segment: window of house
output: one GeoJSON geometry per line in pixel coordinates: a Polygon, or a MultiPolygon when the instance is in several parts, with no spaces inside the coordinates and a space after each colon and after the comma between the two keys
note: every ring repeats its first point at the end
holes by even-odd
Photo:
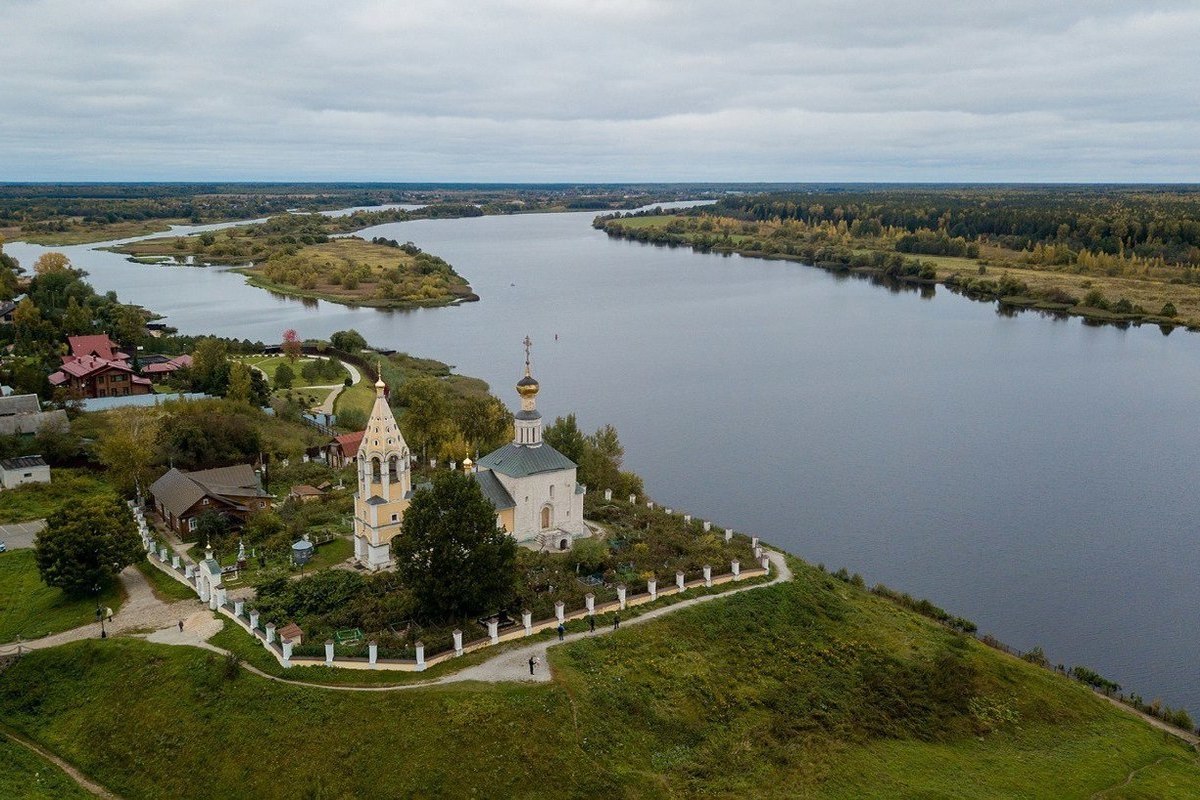
{"type": "Polygon", "coordinates": [[[208,505],[209,504],[209,500],[208,498],[204,498],[202,501],[203,506],[204,505],[208,505]]]}
{"type": "Polygon", "coordinates": [[[397,522],[398,520],[398,514],[392,514],[391,517],[391,521],[393,522],[397,522]]]}
{"type": "Polygon", "coordinates": [[[188,521],[188,527],[189,531],[195,531],[197,527],[197,518],[190,518],[188,521]]]}
{"type": "Polygon", "coordinates": [[[552,500],[554,497],[554,490],[555,488],[552,484],[549,488],[549,495],[552,500]]]}

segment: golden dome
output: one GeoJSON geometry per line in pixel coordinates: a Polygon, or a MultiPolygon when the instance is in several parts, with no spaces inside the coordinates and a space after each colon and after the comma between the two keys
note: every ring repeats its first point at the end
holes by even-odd
{"type": "Polygon", "coordinates": [[[539,383],[527,373],[516,385],[516,389],[522,397],[532,397],[536,396],[540,388],[539,383]]]}

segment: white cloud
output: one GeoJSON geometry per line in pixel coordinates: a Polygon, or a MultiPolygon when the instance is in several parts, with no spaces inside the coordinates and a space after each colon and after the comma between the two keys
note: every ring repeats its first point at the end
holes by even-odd
{"type": "Polygon", "coordinates": [[[470,4],[442,2],[201,2],[9,0],[0,55],[0,179],[662,180],[1200,180],[1200,80],[1192,45],[1200,36],[1200,8],[1191,2],[913,3],[696,2],[516,0],[470,4]]]}

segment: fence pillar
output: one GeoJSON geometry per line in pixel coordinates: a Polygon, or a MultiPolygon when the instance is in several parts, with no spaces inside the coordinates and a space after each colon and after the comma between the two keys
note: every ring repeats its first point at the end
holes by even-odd
{"type": "Polygon", "coordinates": [[[234,613],[236,617],[240,619],[243,615],[244,609],[244,600],[239,599],[234,601],[234,613]]]}
{"type": "Polygon", "coordinates": [[[647,508],[651,510],[653,510],[655,506],[654,502],[652,501],[648,501],[647,504],[647,508]]]}
{"type": "Polygon", "coordinates": [[[488,633],[491,643],[494,644],[498,643],[498,621],[494,619],[488,621],[488,633]]]}
{"type": "Polygon", "coordinates": [[[166,562],[168,558],[168,550],[165,546],[160,548],[159,553],[159,557],[161,562],[166,562]]]}
{"type": "Polygon", "coordinates": [[[665,512],[667,515],[671,515],[673,511],[673,509],[671,508],[667,508],[666,507],[665,512]]]}
{"type": "Polygon", "coordinates": [[[378,645],[377,641],[370,641],[368,644],[368,661],[372,668],[376,667],[378,659],[378,645]]]}
{"type": "Polygon", "coordinates": [[[731,560],[731,571],[733,575],[733,578],[735,581],[740,579],[740,564],[738,560],[731,560]]]}
{"type": "Polygon", "coordinates": [[[692,516],[689,514],[685,514],[683,518],[685,525],[690,524],[692,520],[692,516]]]}
{"type": "Polygon", "coordinates": [[[274,622],[268,622],[265,629],[266,637],[266,642],[269,644],[275,642],[276,636],[276,626],[274,622]]]}
{"type": "Polygon", "coordinates": [[[193,579],[195,571],[194,565],[190,564],[185,566],[185,577],[189,582],[193,579]]]}
{"type": "Polygon", "coordinates": [[[751,541],[752,548],[758,547],[759,543],[759,537],[757,535],[752,536],[751,541]]]}
{"type": "Polygon", "coordinates": [[[734,535],[734,530],[726,528],[724,535],[725,542],[731,541],[734,535]]]}
{"type": "Polygon", "coordinates": [[[629,501],[631,505],[636,504],[637,498],[636,494],[630,494],[629,497],[629,501]]]}
{"type": "Polygon", "coordinates": [[[595,595],[589,592],[585,596],[585,603],[586,609],[589,615],[594,614],[595,606],[595,595]]]}
{"type": "Polygon", "coordinates": [[[657,599],[657,582],[656,578],[650,578],[647,583],[647,589],[652,601],[657,599]]]}
{"type": "Polygon", "coordinates": [[[522,621],[526,637],[532,635],[532,612],[526,609],[522,611],[522,621]]]}
{"type": "Polygon", "coordinates": [[[216,592],[216,608],[221,608],[225,606],[227,601],[227,589],[222,585],[218,585],[216,592]]]}
{"type": "Polygon", "coordinates": [[[209,594],[208,601],[209,609],[215,611],[218,607],[218,587],[210,587],[208,594],[209,594]]]}
{"type": "Polygon", "coordinates": [[[282,640],[283,665],[286,669],[291,667],[291,660],[293,649],[293,642],[289,639],[282,640]]]}
{"type": "Polygon", "coordinates": [[[561,623],[565,621],[564,606],[564,602],[560,600],[555,602],[555,611],[556,619],[561,623]]]}
{"type": "Polygon", "coordinates": [[[453,632],[453,643],[456,657],[463,655],[463,632],[459,629],[455,629],[453,632]]]}
{"type": "Polygon", "coordinates": [[[620,610],[624,610],[626,607],[626,586],[622,584],[616,587],[619,605],[620,610]]]}
{"type": "Polygon", "coordinates": [[[753,548],[753,554],[756,559],[761,559],[763,554],[763,548],[756,544],[753,548]]]}
{"type": "Polygon", "coordinates": [[[334,659],[334,642],[328,639],[325,643],[325,662],[326,666],[332,666],[334,659]]]}
{"type": "Polygon", "coordinates": [[[703,578],[705,582],[706,587],[712,587],[712,569],[710,565],[706,564],[703,567],[703,578]]]}
{"type": "Polygon", "coordinates": [[[770,559],[765,553],[761,558],[761,563],[762,567],[768,575],[770,572],[770,559]]]}
{"type": "Polygon", "coordinates": [[[707,533],[711,531],[711,521],[704,521],[703,526],[703,531],[707,533]]]}
{"type": "Polygon", "coordinates": [[[426,669],[425,654],[425,648],[422,641],[415,642],[416,658],[416,665],[417,671],[423,671],[426,669]]]}
{"type": "Polygon", "coordinates": [[[172,556],[172,568],[176,570],[180,568],[181,561],[180,556],[177,554],[172,556]]]}
{"type": "Polygon", "coordinates": [[[252,631],[257,630],[259,621],[259,612],[253,608],[249,613],[250,625],[252,631]]]}
{"type": "Polygon", "coordinates": [[[607,501],[611,501],[612,499],[612,489],[606,489],[605,492],[605,500],[607,501]]]}
{"type": "Polygon", "coordinates": [[[685,573],[682,571],[676,571],[676,584],[680,592],[683,592],[685,589],[685,573]]]}

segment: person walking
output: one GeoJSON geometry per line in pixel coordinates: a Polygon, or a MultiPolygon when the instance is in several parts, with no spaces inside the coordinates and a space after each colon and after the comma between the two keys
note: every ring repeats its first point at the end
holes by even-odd
{"type": "Polygon", "coordinates": [[[619,629],[620,619],[618,614],[614,614],[613,621],[613,630],[615,631],[619,629]]]}
{"type": "Polygon", "coordinates": [[[184,622],[181,618],[178,622],[178,626],[179,632],[183,633],[184,627],[184,622]]]}
{"type": "Polygon", "coordinates": [[[590,614],[588,619],[589,625],[589,629],[591,633],[595,633],[595,616],[590,614]]]}
{"type": "Polygon", "coordinates": [[[557,628],[558,638],[560,642],[564,641],[565,629],[564,623],[560,622],[557,628]]]}
{"type": "Polygon", "coordinates": [[[105,610],[108,622],[112,622],[114,613],[111,607],[106,607],[105,610]]]}
{"type": "Polygon", "coordinates": [[[536,660],[535,656],[531,656],[528,661],[529,671],[531,676],[534,675],[536,660]]]}

